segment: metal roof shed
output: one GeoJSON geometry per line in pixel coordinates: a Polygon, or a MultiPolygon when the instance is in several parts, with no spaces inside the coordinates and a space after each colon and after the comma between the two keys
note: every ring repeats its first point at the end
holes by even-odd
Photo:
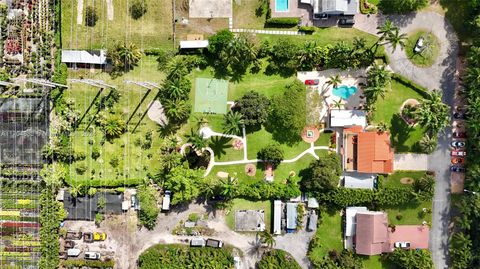
{"type": "Polygon", "coordinates": [[[367,124],[366,116],[366,112],[362,110],[348,110],[332,109],[330,112],[330,126],[333,127],[343,127],[360,126],[365,127],[367,124]]]}
{"type": "Polygon", "coordinates": [[[297,227],[297,208],[298,204],[296,203],[287,203],[286,207],[287,209],[287,217],[286,222],[287,230],[295,230],[297,227]]]}
{"type": "Polygon", "coordinates": [[[207,48],[209,44],[209,41],[207,40],[194,40],[190,41],[180,41],[180,49],[198,49],[207,48]]]}
{"type": "Polygon", "coordinates": [[[282,202],[279,200],[275,200],[274,203],[274,213],[273,232],[275,234],[281,234],[281,228],[282,210],[282,202]]]}
{"type": "Polygon", "coordinates": [[[373,189],[374,187],[374,182],[375,176],[371,175],[362,175],[358,174],[360,175],[350,176],[345,176],[344,179],[344,184],[345,188],[362,189],[373,189]]]}
{"type": "Polygon", "coordinates": [[[62,62],[72,64],[78,63],[79,64],[86,64],[103,65],[107,63],[106,58],[106,50],[62,50],[62,62]]]}

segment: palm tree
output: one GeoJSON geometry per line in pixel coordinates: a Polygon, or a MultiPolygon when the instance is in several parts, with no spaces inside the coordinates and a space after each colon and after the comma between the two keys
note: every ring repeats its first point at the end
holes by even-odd
{"type": "Polygon", "coordinates": [[[333,107],[339,109],[339,111],[342,107],[343,106],[342,101],[344,99],[340,98],[338,101],[334,100],[333,101],[333,107]]]}
{"type": "Polygon", "coordinates": [[[376,86],[371,86],[373,87],[369,87],[364,90],[364,93],[367,99],[367,102],[371,104],[375,103],[378,99],[380,97],[385,98],[386,89],[384,87],[376,86]]]}
{"type": "Polygon", "coordinates": [[[442,100],[442,94],[439,90],[434,90],[429,92],[427,98],[422,101],[418,110],[417,114],[417,118],[420,123],[428,130],[433,134],[437,133],[448,125],[449,121],[449,107],[442,100]]]}
{"type": "Polygon", "coordinates": [[[378,27],[377,28],[377,35],[380,35],[380,40],[385,40],[386,37],[392,34],[395,29],[399,29],[393,24],[392,20],[386,19],[383,25],[378,27]]]}
{"type": "Polygon", "coordinates": [[[186,136],[187,140],[187,143],[190,143],[195,150],[200,150],[206,147],[208,143],[207,142],[199,132],[198,130],[196,131],[195,132],[192,128],[189,135],[188,133],[186,136]]]}
{"type": "Polygon", "coordinates": [[[166,80],[179,80],[189,73],[189,71],[187,67],[185,59],[182,57],[175,57],[168,63],[166,69],[166,73],[168,74],[166,80]]]}
{"type": "Polygon", "coordinates": [[[243,115],[241,114],[242,113],[229,111],[228,113],[224,115],[224,122],[223,127],[224,131],[228,134],[232,134],[236,135],[241,133],[241,129],[244,124],[243,115]]]}
{"type": "Polygon", "coordinates": [[[113,50],[111,57],[114,65],[121,68],[122,66],[124,70],[129,70],[138,63],[142,56],[142,53],[138,47],[132,43],[127,44],[129,45],[123,44],[117,44],[113,50]]]}
{"type": "Polygon", "coordinates": [[[77,185],[72,185],[70,188],[70,195],[74,198],[79,197],[77,196],[84,194],[82,193],[83,191],[83,185],[79,184],[77,185]]]}
{"type": "Polygon", "coordinates": [[[400,33],[398,28],[395,28],[393,32],[389,35],[386,37],[387,43],[391,45],[392,47],[392,52],[396,52],[395,51],[398,45],[403,51],[403,49],[405,45],[405,40],[407,39],[407,35],[403,33],[403,34],[400,33]]]}
{"type": "Polygon", "coordinates": [[[184,100],[165,100],[164,104],[165,113],[169,121],[174,121],[172,122],[180,123],[187,119],[188,118],[190,114],[191,108],[190,104],[186,101],[184,100]]]}
{"type": "Polygon", "coordinates": [[[191,88],[191,84],[190,80],[182,78],[178,79],[168,80],[166,80],[164,84],[162,86],[162,95],[166,97],[166,99],[187,99],[191,88]]]}
{"type": "Polygon", "coordinates": [[[387,131],[388,129],[388,127],[386,123],[382,121],[382,122],[379,123],[376,128],[379,133],[383,133],[387,131]]]}
{"type": "Polygon", "coordinates": [[[267,246],[269,248],[273,248],[273,247],[276,243],[275,239],[271,233],[267,230],[265,230],[261,232],[256,235],[259,236],[261,242],[267,246]]]}
{"type": "Polygon", "coordinates": [[[311,70],[315,68],[319,65],[321,64],[320,53],[320,49],[316,42],[314,41],[307,41],[309,42],[305,42],[303,47],[301,51],[301,53],[299,53],[298,60],[301,70],[311,70]]]}
{"type": "Polygon", "coordinates": [[[362,37],[361,38],[355,37],[353,40],[353,45],[354,51],[364,50],[366,47],[366,39],[362,37]]]}
{"type": "Polygon", "coordinates": [[[474,46],[470,47],[467,57],[470,66],[480,66],[480,47],[479,47],[474,46]]]}
{"type": "Polygon", "coordinates": [[[423,152],[430,154],[436,149],[438,143],[437,138],[428,134],[427,134],[419,141],[419,145],[423,152]]]}
{"type": "Polygon", "coordinates": [[[222,188],[221,194],[228,200],[229,200],[235,197],[237,185],[237,181],[235,180],[233,180],[230,176],[226,179],[223,179],[221,180],[222,188]]]}
{"type": "Polygon", "coordinates": [[[106,136],[111,138],[120,136],[123,133],[125,129],[125,121],[122,119],[118,117],[114,116],[109,116],[104,121],[102,126],[104,130],[106,136]]]}
{"type": "Polygon", "coordinates": [[[376,85],[380,86],[384,86],[390,82],[391,80],[391,73],[388,69],[387,70],[385,65],[383,65],[373,64],[371,68],[368,70],[367,75],[367,84],[370,86],[376,85]]]}
{"type": "Polygon", "coordinates": [[[339,74],[335,74],[337,75],[331,75],[326,83],[328,85],[330,85],[334,87],[334,88],[338,87],[338,85],[342,83],[342,81],[339,74]]]}

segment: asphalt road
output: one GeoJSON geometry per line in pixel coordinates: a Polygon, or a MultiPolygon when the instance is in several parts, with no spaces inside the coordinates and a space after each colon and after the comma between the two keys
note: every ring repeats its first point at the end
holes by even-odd
{"type": "MultiPolygon", "coordinates": [[[[426,29],[432,32],[439,40],[441,47],[437,60],[431,67],[421,68],[414,65],[407,58],[404,51],[398,48],[394,51],[390,48],[386,50],[390,58],[390,67],[396,72],[429,89],[440,89],[443,93],[444,102],[453,107],[453,96],[457,81],[455,77],[458,48],[457,37],[452,27],[443,16],[433,12],[423,12],[415,14],[387,16],[400,28],[400,32],[407,33],[420,29],[426,29]]],[[[443,133],[439,134],[439,146],[433,154],[429,155],[428,162],[428,169],[436,172],[436,182],[432,214],[432,223],[429,246],[431,251],[435,268],[440,269],[448,268],[448,229],[451,217],[450,210],[450,176],[449,167],[450,163],[449,146],[451,139],[451,125],[443,133]]],[[[355,27],[359,29],[373,34],[377,32],[376,27],[384,22],[387,17],[381,15],[369,16],[357,15],[355,27]]]]}

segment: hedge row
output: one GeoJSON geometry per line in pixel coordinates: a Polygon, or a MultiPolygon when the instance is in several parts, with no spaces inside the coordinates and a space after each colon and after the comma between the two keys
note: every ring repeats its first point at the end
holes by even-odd
{"type": "Polygon", "coordinates": [[[304,32],[308,34],[312,34],[316,31],[316,27],[314,26],[299,26],[299,31],[304,32]]]}
{"type": "Polygon", "coordinates": [[[114,264],[115,264],[113,260],[106,261],[90,260],[65,260],[67,261],[63,261],[63,266],[66,268],[81,268],[85,267],[92,268],[99,268],[103,269],[114,268],[114,264]]]}
{"type": "Polygon", "coordinates": [[[427,97],[428,89],[396,73],[393,73],[391,78],[402,84],[413,89],[414,90],[422,96],[425,97],[427,97]]]}
{"type": "Polygon", "coordinates": [[[284,27],[288,28],[289,27],[293,27],[298,25],[300,21],[300,18],[296,17],[284,17],[280,18],[271,18],[266,20],[266,24],[269,26],[276,27],[284,27]]]}
{"type": "Polygon", "coordinates": [[[66,178],[66,183],[70,186],[80,186],[80,185],[84,187],[104,187],[108,188],[125,187],[133,187],[139,185],[144,182],[144,179],[139,178],[121,179],[89,179],[73,180],[71,178],[67,179],[66,178]]]}

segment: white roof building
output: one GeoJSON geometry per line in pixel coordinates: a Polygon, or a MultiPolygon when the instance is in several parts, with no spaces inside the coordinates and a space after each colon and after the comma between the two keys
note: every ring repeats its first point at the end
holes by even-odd
{"type": "Polygon", "coordinates": [[[209,41],[207,40],[189,40],[185,41],[180,41],[180,49],[194,49],[207,48],[209,44],[209,41]]]}
{"type": "Polygon", "coordinates": [[[362,110],[348,110],[332,109],[330,112],[330,127],[341,127],[362,126],[363,128],[367,126],[366,112],[362,110]]]}
{"type": "Polygon", "coordinates": [[[353,175],[348,175],[344,176],[344,188],[361,189],[372,189],[374,188],[374,184],[375,176],[371,174],[357,174],[353,175]]]}
{"type": "Polygon", "coordinates": [[[281,228],[282,210],[282,202],[279,200],[275,200],[274,203],[274,214],[273,229],[273,233],[276,234],[281,234],[281,228]]]}
{"type": "Polygon", "coordinates": [[[287,209],[287,213],[286,226],[287,230],[295,230],[297,227],[297,208],[298,204],[296,203],[287,203],[286,205],[287,209]]]}
{"type": "Polygon", "coordinates": [[[64,63],[77,64],[75,63],[82,64],[86,64],[103,65],[107,63],[106,51],[104,50],[62,50],[62,62],[64,63]]]}
{"type": "Polygon", "coordinates": [[[365,207],[347,207],[346,210],[346,221],[345,236],[348,237],[354,236],[356,232],[356,214],[359,212],[368,212],[368,209],[365,207]]]}

